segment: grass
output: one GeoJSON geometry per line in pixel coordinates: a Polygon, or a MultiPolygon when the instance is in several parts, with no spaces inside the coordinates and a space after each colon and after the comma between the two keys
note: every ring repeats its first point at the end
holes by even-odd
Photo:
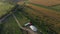
{"type": "Polygon", "coordinates": [[[4,23],[3,26],[1,33],[2,34],[21,34],[21,32],[15,20],[15,19],[11,16],[7,18],[8,19],[3,22],[4,23]]]}
{"type": "MultiPolygon", "coordinates": [[[[50,33],[50,34],[54,34],[55,33],[56,34],[57,31],[56,28],[54,27],[55,25],[58,25],[56,23],[59,23],[59,20],[56,19],[55,18],[51,18],[50,16],[46,15],[45,14],[41,13],[38,12],[38,11],[36,11],[28,7],[29,8],[25,7],[24,11],[23,11],[23,14],[33,22],[34,25],[37,26],[37,28],[39,29],[39,31],[43,31],[44,34],[49,34],[50,33]],[[52,24],[54,24],[53,26],[52,24]],[[24,14],[24,13],[26,13],[24,14]],[[25,14],[26,14],[26,15],[25,14]],[[51,28],[51,29],[50,29],[51,28]]],[[[58,29],[58,28],[57,29],[58,29]]]]}
{"type": "Polygon", "coordinates": [[[10,11],[10,10],[15,6],[8,3],[6,3],[0,2],[0,17],[4,15],[10,11]]]}
{"type": "Polygon", "coordinates": [[[55,9],[60,11],[60,5],[55,5],[57,6],[51,6],[51,8],[55,9]]]}
{"type": "MultiPolygon", "coordinates": [[[[22,34],[22,33],[26,34],[26,32],[21,31],[18,25],[12,15],[11,15],[8,17],[7,18],[4,22],[3,20],[3,25],[2,29],[1,34],[22,34]]],[[[29,20],[27,18],[23,16],[20,12],[15,12],[17,13],[14,13],[21,25],[24,26],[24,24],[29,20]]]]}
{"type": "MultiPolygon", "coordinates": [[[[44,26],[42,29],[40,28],[40,21],[38,22],[36,19],[38,19],[36,16],[38,16],[39,13],[37,14],[36,12],[28,8],[25,8],[25,12],[24,13],[27,13],[28,16],[30,20],[30,18],[34,25],[37,26],[38,29],[39,29],[39,31],[42,30],[45,32],[45,34],[47,34],[47,33],[44,26]],[[43,29],[44,29],[44,30],[43,29]]],[[[43,22],[42,20],[41,22],[43,22]]],[[[42,15],[41,16],[42,16],[42,15]]],[[[39,18],[40,19],[40,18],[39,18]]]]}
{"type": "Polygon", "coordinates": [[[21,12],[18,12],[14,14],[16,15],[16,16],[22,26],[30,20],[26,18],[21,12]],[[21,24],[21,22],[22,22],[22,23],[21,24]]]}

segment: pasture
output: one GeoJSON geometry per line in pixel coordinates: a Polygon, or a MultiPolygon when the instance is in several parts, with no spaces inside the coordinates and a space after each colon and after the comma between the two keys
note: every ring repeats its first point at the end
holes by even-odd
{"type": "MultiPolygon", "coordinates": [[[[9,17],[8,16],[6,20],[2,22],[3,27],[2,28],[1,34],[26,34],[26,32],[21,30],[15,20],[11,14],[9,17]]],[[[22,12],[18,12],[14,13],[19,22],[20,22],[21,26],[25,26],[23,25],[28,22],[28,19],[27,18],[23,16],[24,15],[20,13],[22,12]]]]}
{"type": "Polygon", "coordinates": [[[10,11],[10,10],[15,6],[8,3],[6,3],[0,2],[0,17],[1,17],[10,11]]]}

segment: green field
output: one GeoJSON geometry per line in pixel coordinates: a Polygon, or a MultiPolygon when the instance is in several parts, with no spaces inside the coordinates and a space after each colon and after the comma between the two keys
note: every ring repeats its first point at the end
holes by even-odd
{"type": "Polygon", "coordinates": [[[6,3],[0,2],[0,17],[4,15],[10,11],[11,11],[11,9],[15,6],[8,3],[6,3]]]}
{"type": "Polygon", "coordinates": [[[51,6],[51,8],[55,9],[60,11],[60,5],[55,5],[57,6],[51,6]]]}
{"type": "MultiPolygon", "coordinates": [[[[3,20],[3,25],[2,29],[1,34],[21,34],[24,32],[22,31],[21,31],[18,25],[12,15],[10,15],[4,22],[3,20]]],[[[27,18],[23,16],[24,15],[20,13],[22,12],[18,12],[14,13],[18,20],[22,26],[29,21],[28,20],[27,18]]],[[[25,34],[26,34],[26,32],[24,33],[25,34]]]]}

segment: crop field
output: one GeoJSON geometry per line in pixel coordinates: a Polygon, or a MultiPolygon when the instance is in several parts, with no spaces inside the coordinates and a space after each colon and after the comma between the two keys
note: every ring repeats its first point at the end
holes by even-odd
{"type": "MultiPolygon", "coordinates": [[[[26,32],[20,30],[19,26],[18,25],[12,15],[10,15],[4,22],[3,20],[3,25],[2,30],[0,34],[26,34],[26,32]]],[[[19,12],[15,12],[17,13],[14,13],[18,20],[22,26],[26,23],[27,23],[28,19],[27,18],[23,16],[24,15],[19,12]]]]}
{"type": "Polygon", "coordinates": [[[33,9],[37,10],[37,12],[40,12],[46,15],[53,17],[60,19],[60,12],[59,12],[52,10],[41,7],[36,6],[32,4],[28,4],[27,6],[33,9]]]}
{"type": "MultiPolygon", "coordinates": [[[[42,30],[45,33],[47,34],[47,29],[46,28],[48,27],[44,26],[44,24],[42,24],[44,22],[45,23],[46,21],[47,20],[51,18],[44,17],[43,14],[38,13],[37,11],[36,12],[28,8],[26,9],[25,7],[25,10],[27,10],[27,11],[24,11],[24,13],[26,13],[29,17],[35,26],[37,26],[38,29],[39,29],[40,32],[42,30]],[[33,20],[37,22],[33,22],[33,20]],[[28,9],[28,10],[27,9],[28,9]]],[[[50,24],[51,25],[51,24],[50,24]]]]}
{"type": "Polygon", "coordinates": [[[60,30],[59,27],[60,27],[59,24],[60,24],[60,13],[53,10],[49,10],[50,9],[42,8],[42,7],[37,7],[37,6],[31,5],[31,4],[29,5],[28,3],[27,6],[26,6],[27,8],[25,8],[23,14],[26,13],[26,15],[28,15],[29,18],[32,20],[36,21],[36,23],[33,22],[37,27],[39,30],[42,30],[43,32],[47,34],[49,32],[50,33],[53,34],[53,33],[56,33],[56,34],[59,33],[60,31],[59,31],[60,30]],[[49,31],[47,32],[47,31],[49,31]],[[52,32],[54,32],[52,33],[52,32]]]}
{"type": "Polygon", "coordinates": [[[55,11],[60,12],[59,8],[58,10],[59,5],[49,6],[50,7],[46,6],[33,3],[27,3],[30,4],[40,7],[50,10],[54,10],[55,11]],[[55,7],[57,8],[54,8],[55,7]]]}
{"type": "Polygon", "coordinates": [[[60,0],[28,0],[32,3],[39,4],[46,6],[50,6],[60,4],[60,0]]]}
{"type": "Polygon", "coordinates": [[[15,6],[7,3],[6,3],[0,2],[0,17],[9,12],[9,11],[15,6]]]}

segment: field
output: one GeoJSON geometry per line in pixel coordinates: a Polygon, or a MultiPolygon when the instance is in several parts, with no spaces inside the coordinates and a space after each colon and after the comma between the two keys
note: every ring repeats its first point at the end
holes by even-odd
{"type": "Polygon", "coordinates": [[[32,4],[27,4],[24,10],[23,15],[25,12],[26,15],[25,16],[29,17],[33,23],[34,24],[36,25],[38,29],[43,31],[44,33],[45,34],[50,34],[48,33],[53,34],[55,34],[53,33],[58,34],[56,33],[60,34],[59,31],[60,33],[59,29],[60,31],[59,27],[60,29],[59,23],[60,25],[60,12],[55,11],[50,9],[45,8],[36,6],[32,4]],[[47,33],[47,31],[48,31],[48,32],[47,33]]]}
{"type": "Polygon", "coordinates": [[[28,4],[27,6],[33,9],[37,10],[37,12],[40,12],[46,15],[57,18],[59,19],[60,17],[60,12],[55,11],[50,9],[48,9],[41,7],[36,6],[32,4],[28,4]]]}
{"type": "Polygon", "coordinates": [[[40,5],[49,6],[56,5],[60,4],[60,0],[29,0],[31,3],[40,4],[40,5]]]}
{"type": "Polygon", "coordinates": [[[5,14],[9,12],[9,11],[15,6],[7,3],[0,2],[0,17],[1,17],[5,14]]]}
{"type": "MultiPolygon", "coordinates": [[[[3,20],[2,26],[3,24],[2,30],[0,34],[26,34],[26,32],[21,30],[15,20],[11,14],[4,22],[3,20]]],[[[22,26],[29,21],[28,20],[27,18],[23,16],[23,13],[22,15],[19,11],[19,13],[17,12],[15,13],[14,13],[18,20],[22,26]]]]}
{"type": "MultiPolygon", "coordinates": [[[[28,21],[31,21],[33,23],[33,25],[35,25],[38,28],[38,31],[42,31],[43,34],[60,34],[60,12],[57,12],[60,11],[60,8],[57,7],[60,7],[60,6],[53,6],[53,5],[57,5],[60,4],[60,1],[59,0],[45,0],[45,1],[44,0],[26,0],[27,2],[24,4],[24,2],[22,2],[20,3],[19,1],[17,4],[21,5],[19,6],[19,8],[16,10],[16,12],[14,12],[14,14],[22,26],[24,26],[25,23],[27,23],[28,21]],[[20,6],[22,6],[20,7],[20,6]],[[21,7],[23,7],[21,8],[21,7]],[[53,9],[55,9],[53,10],[53,9]],[[57,10],[59,10],[57,11],[57,10]],[[31,2],[31,3],[30,2],[31,2]],[[38,4],[38,5],[37,4],[38,4]],[[49,7],[48,7],[49,6],[49,7]],[[55,10],[56,9],[56,10],[55,10]]],[[[3,21],[1,26],[0,25],[1,33],[0,34],[27,34],[26,31],[24,31],[20,29],[13,16],[11,15],[9,17],[6,18],[6,20],[3,21]]],[[[6,13],[1,11],[1,15],[3,15],[5,13],[6,13]]],[[[11,6],[9,4],[10,8],[8,8],[8,10],[6,9],[7,10],[6,12],[8,12],[8,10],[11,8],[11,6]]],[[[5,6],[2,6],[6,8],[5,6]]],[[[12,5],[12,7],[14,6],[12,5]]],[[[5,8],[4,11],[5,11],[5,8]]],[[[3,4],[4,5],[4,4],[3,4]]],[[[5,4],[6,5],[6,4],[5,4]]]]}
{"type": "Polygon", "coordinates": [[[50,7],[52,8],[60,11],[60,5],[55,5],[53,6],[50,7]]]}

